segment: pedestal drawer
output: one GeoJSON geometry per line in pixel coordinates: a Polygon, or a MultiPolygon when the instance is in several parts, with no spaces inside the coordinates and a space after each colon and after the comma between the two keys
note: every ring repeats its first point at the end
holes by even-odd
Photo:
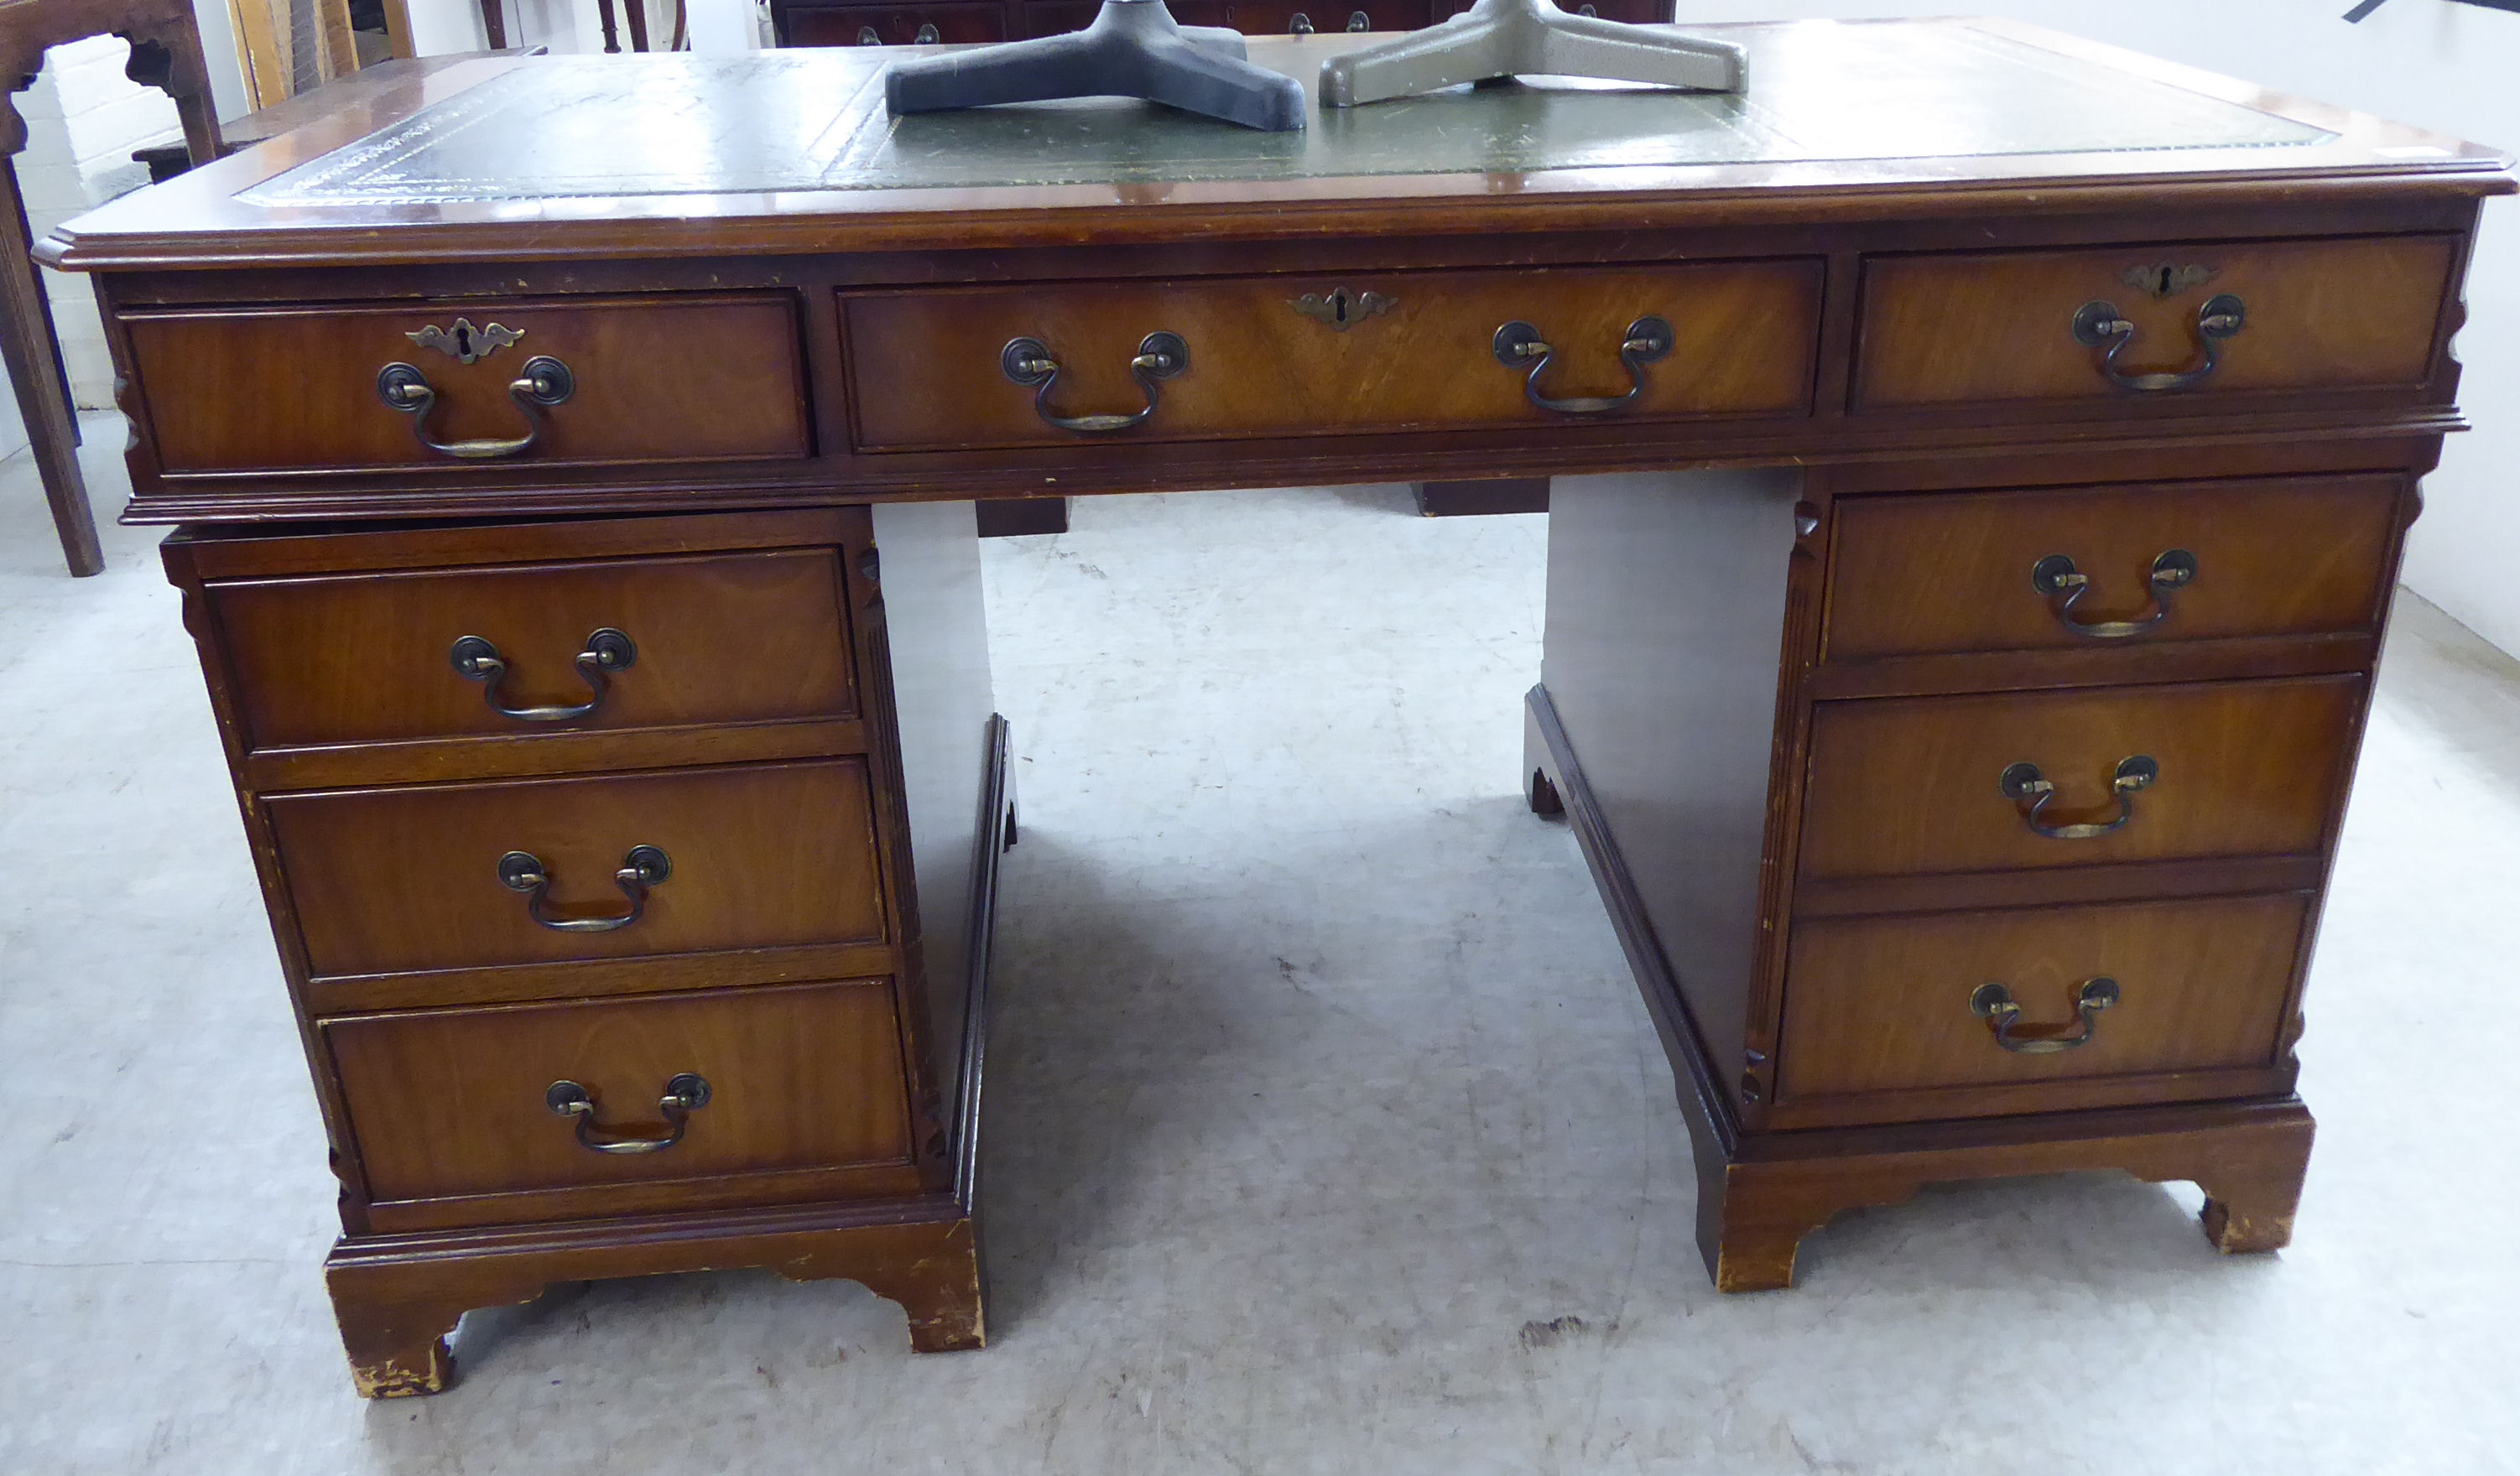
{"type": "MultiPolygon", "coordinates": [[[[2270,1067],[2275,1060],[2307,915],[2307,897],[2288,896],[1802,922],[1792,933],[1778,1080],[1779,1105],[1942,1088],[2064,1087],[2103,1078],[2153,1077],[2270,1067]]],[[[1952,1100],[1843,1102],[1837,1120],[1961,1115],[2090,1103],[2041,1100],[2015,1093],[1971,1107],[1952,1100]]],[[[2156,1082],[2143,1090],[2147,1101],[2182,1095],[2156,1082]]],[[[2200,1079],[2186,1096],[2213,1095],[2215,1083],[2200,1079]]]]}
{"type": "Polygon", "coordinates": [[[1533,272],[1358,273],[1353,275],[851,294],[843,297],[858,445],[871,450],[1086,443],[1117,437],[1165,440],[1392,429],[1805,413],[1809,404],[1821,288],[1817,262],[1783,260],[1533,272]],[[1500,353],[1506,338],[1528,351],[1500,353]]]}
{"type": "Polygon", "coordinates": [[[2365,678],[2341,676],[2024,694],[1827,702],[1815,709],[1801,861],[1803,874],[1820,877],[1890,876],[2228,856],[2305,855],[2318,849],[2350,762],[2365,678]]]}
{"type": "Polygon", "coordinates": [[[2399,516],[2400,481],[2393,475],[2254,482],[1871,496],[1839,502],[1824,648],[1829,659],[1983,650],[2063,649],[2235,637],[2375,631],[2399,516]]]}
{"type": "Polygon", "coordinates": [[[225,644],[248,750],[442,738],[852,717],[858,712],[839,550],[824,548],[665,558],[217,581],[204,587],[225,644]]]}
{"type": "Polygon", "coordinates": [[[866,762],[849,759],[507,783],[425,785],[268,796],[266,804],[312,975],[322,978],[580,960],[884,941],[887,932],[866,762]]]}
{"type": "MultiPolygon", "coordinates": [[[[893,989],[881,979],[609,1001],[455,1009],[336,1018],[322,1023],[368,1185],[378,1202],[476,1200],[469,1219],[490,1221],[555,1214],[556,1191],[683,1182],[670,1198],[688,1204],[739,1202],[765,1194],[762,1177],[909,1163],[911,1115],[893,989]]],[[[575,1212],[590,1215],[659,1203],[659,1194],[578,1194],[575,1212]]]]}
{"type": "Polygon", "coordinates": [[[795,302],[784,293],[577,299],[467,299],[403,306],[150,310],[122,317],[157,460],[165,474],[429,467],[471,470],[518,463],[552,466],[804,457],[809,447],[795,302]]]}
{"type": "Polygon", "coordinates": [[[1856,391],[1858,408],[2070,400],[2181,402],[2247,391],[2417,388],[2429,381],[2458,241],[2445,235],[2235,244],[2171,244],[2076,250],[1875,257],[1866,263],[1856,391]]]}

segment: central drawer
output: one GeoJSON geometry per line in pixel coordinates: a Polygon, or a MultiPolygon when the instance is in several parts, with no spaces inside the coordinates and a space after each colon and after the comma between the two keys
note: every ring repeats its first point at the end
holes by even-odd
{"type": "Polygon", "coordinates": [[[866,761],[843,759],[596,777],[280,794],[264,799],[312,975],[321,978],[640,956],[883,941],[887,933],[866,761]]]}
{"type": "Polygon", "coordinates": [[[1808,876],[1835,878],[1985,872],[2209,857],[2308,855],[2317,852],[2350,763],[2365,678],[2341,676],[2041,693],[1824,702],[1815,709],[1800,869],[1808,876]],[[2152,776],[2137,783],[2138,760],[2152,776]],[[2052,786],[2044,795],[2028,780],[2052,786]]]}
{"type": "Polygon", "coordinates": [[[843,294],[857,445],[866,450],[944,449],[1355,431],[1804,414],[1810,403],[1822,276],[1817,261],[1780,260],[1535,272],[1361,273],[1345,278],[1289,277],[843,294]],[[1537,351],[1500,357],[1500,337],[1546,345],[1546,364],[1537,351]],[[1179,351],[1148,356],[1156,335],[1172,335],[1179,351]]]}
{"type": "MultiPolygon", "coordinates": [[[[713,1179],[677,1196],[684,1203],[761,1196],[738,1177],[905,1163],[911,1158],[911,1117],[896,1007],[889,982],[880,979],[614,1001],[436,1010],[332,1018],[319,1028],[335,1063],[371,1192],[378,1201],[418,1201],[713,1179]],[[556,1111],[554,1086],[574,1085],[584,1104],[576,1113],[556,1111]]],[[[580,1206],[587,1213],[629,1207],[619,1190],[580,1206]]],[[[463,1217],[490,1221],[548,1211],[536,1205],[463,1217]]]]}

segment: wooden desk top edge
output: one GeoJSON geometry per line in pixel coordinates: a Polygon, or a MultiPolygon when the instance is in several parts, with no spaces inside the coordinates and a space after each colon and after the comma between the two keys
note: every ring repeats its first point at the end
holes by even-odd
{"type": "MultiPolygon", "coordinates": [[[[2513,157],[2498,151],[2018,22],[1958,17],[1955,23],[2329,131],[2335,138],[2306,147],[2195,149],[2174,169],[2129,170],[2125,153],[1564,168],[1509,174],[1412,174],[1124,185],[1081,184],[803,191],[773,194],[593,196],[425,205],[262,206],[237,195],[523,65],[523,58],[480,60],[379,87],[315,123],[67,222],[35,246],[37,260],[71,271],[807,254],[833,252],[1276,240],[1338,234],[1384,237],[1691,226],[2123,207],[2242,195],[2514,194],[2513,157]]],[[[1259,38],[1255,51],[1295,44],[1282,38],[1259,38]]],[[[1786,22],[1868,26],[1892,21],[1786,22]]]]}

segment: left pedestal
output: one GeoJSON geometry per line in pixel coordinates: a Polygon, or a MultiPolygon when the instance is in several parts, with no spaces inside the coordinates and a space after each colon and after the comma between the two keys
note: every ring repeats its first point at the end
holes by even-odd
{"type": "Polygon", "coordinates": [[[1005,724],[991,709],[972,510],[968,502],[875,513],[862,509],[252,535],[178,532],[164,550],[203,661],[341,1183],[343,1232],[326,1270],[359,1392],[374,1397],[437,1392],[450,1380],[447,1338],[466,1310],[531,1300],[552,1282],[764,1266],[794,1279],[851,1278],[903,1305],[919,1351],[979,1347],[985,1334],[975,1201],[987,971],[998,856],[1011,839],[1005,724]]]}

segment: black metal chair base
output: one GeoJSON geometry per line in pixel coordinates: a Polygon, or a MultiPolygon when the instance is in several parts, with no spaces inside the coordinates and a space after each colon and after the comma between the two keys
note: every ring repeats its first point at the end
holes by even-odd
{"type": "Polygon", "coordinates": [[[887,105],[894,115],[1003,104],[1099,96],[1135,97],[1267,131],[1300,130],[1308,121],[1304,89],[1298,80],[1252,65],[1242,36],[1232,29],[1179,26],[1161,0],[1105,0],[1093,22],[1081,31],[894,63],[885,77],[887,105]]]}

